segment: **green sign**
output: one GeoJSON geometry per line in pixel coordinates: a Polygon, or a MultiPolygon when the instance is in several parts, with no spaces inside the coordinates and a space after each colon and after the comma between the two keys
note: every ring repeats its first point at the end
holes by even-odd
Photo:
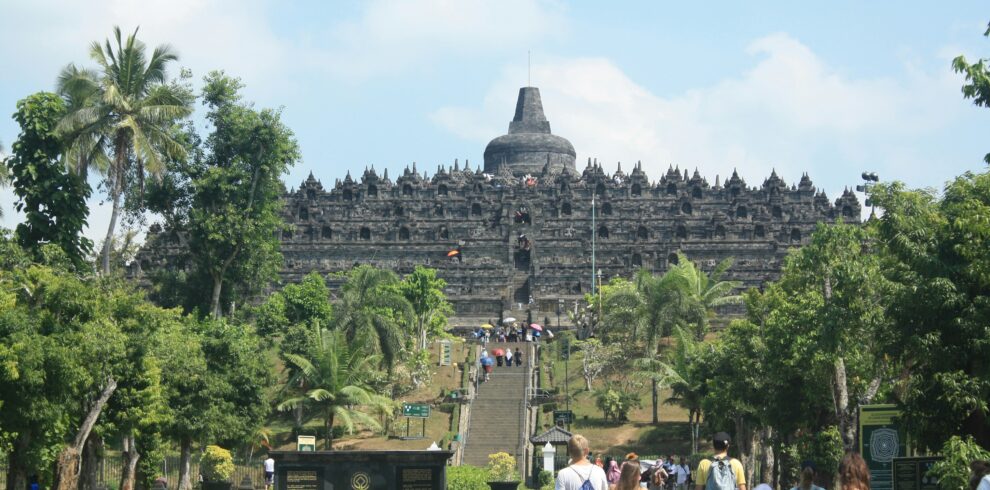
{"type": "Polygon", "coordinates": [[[315,436],[310,436],[298,435],[297,438],[297,451],[315,451],[316,445],[316,440],[315,436]]]}
{"type": "Polygon", "coordinates": [[[572,424],[574,417],[573,411],[567,410],[556,410],[553,412],[554,422],[560,424],[572,424]]]}
{"type": "Polygon", "coordinates": [[[939,490],[939,483],[937,478],[933,476],[929,476],[928,472],[935,463],[943,458],[940,457],[900,457],[894,459],[892,464],[893,470],[892,477],[894,490],[939,490]]]}
{"type": "Polygon", "coordinates": [[[430,405],[424,404],[404,403],[402,407],[402,415],[406,417],[421,418],[429,418],[431,411],[430,405]]]}
{"type": "Polygon", "coordinates": [[[861,405],[859,414],[860,430],[860,452],[866,462],[870,472],[871,486],[872,490],[893,490],[893,462],[895,458],[907,456],[908,450],[908,442],[904,431],[894,424],[894,419],[900,415],[900,411],[893,405],[861,405]]]}

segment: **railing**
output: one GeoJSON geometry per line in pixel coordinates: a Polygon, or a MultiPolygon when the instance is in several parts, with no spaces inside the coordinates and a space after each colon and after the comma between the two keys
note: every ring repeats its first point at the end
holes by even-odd
{"type": "MultiPolygon", "coordinates": [[[[102,460],[97,471],[97,483],[111,490],[118,489],[122,473],[123,463],[120,458],[110,456],[102,460]]],[[[254,488],[259,489],[264,488],[264,472],[260,460],[251,464],[236,464],[231,480],[236,488],[246,476],[250,476],[254,488]]],[[[177,489],[179,481],[179,455],[169,455],[158,464],[160,475],[165,477],[168,489],[177,489]]],[[[199,469],[198,458],[194,456],[190,464],[190,478],[195,489],[199,487],[199,469]]],[[[7,476],[7,466],[0,466],[0,485],[5,485],[7,476]]]]}

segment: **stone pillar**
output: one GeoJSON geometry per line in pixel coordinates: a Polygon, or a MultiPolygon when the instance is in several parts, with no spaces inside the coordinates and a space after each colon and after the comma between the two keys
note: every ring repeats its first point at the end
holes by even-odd
{"type": "Polygon", "coordinates": [[[555,456],[556,450],[553,445],[552,446],[549,441],[542,449],[543,457],[543,470],[553,473],[555,470],[554,466],[555,462],[555,456]]]}

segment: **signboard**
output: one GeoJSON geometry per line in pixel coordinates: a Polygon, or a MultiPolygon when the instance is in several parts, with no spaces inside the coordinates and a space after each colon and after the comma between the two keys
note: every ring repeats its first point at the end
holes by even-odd
{"type": "Polygon", "coordinates": [[[404,403],[402,407],[402,415],[406,417],[421,418],[429,418],[431,411],[431,407],[427,404],[404,403]]]}
{"type": "Polygon", "coordinates": [[[447,366],[451,365],[452,359],[452,344],[450,340],[439,341],[440,348],[439,365],[443,366],[447,366]]]}
{"type": "Polygon", "coordinates": [[[939,483],[936,477],[927,475],[928,472],[935,463],[941,459],[940,457],[900,457],[894,459],[892,464],[893,468],[893,472],[892,477],[894,490],[939,490],[939,483]]]}
{"type": "Polygon", "coordinates": [[[315,436],[310,436],[299,435],[297,438],[297,451],[315,451],[316,445],[316,440],[315,436]]]}
{"type": "Polygon", "coordinates": [[[286,472],[285,483],[285,490],[318,490],[321,486],[321,479],[317,470],[291,470],[286,472]]]}
{"type": "Polygon", "coordinates": [[[572,411],[568,410],[555,410],[553,413],[554,420],[556,424],[569,424],[573,423],[574,416],[572,411]]]}
{"type": "Polygon", "coordinates": [[[396,474],[397,488],[401,490],[431,490],[437,487],[440,479],[436,468],[430,467],[401,467],[396,469],[397,475],[396,474]]]}
{"type": "Polygon", "coordinates": [[[893,405],[861,405],[859,416],[860,451],[870,471],[871,486],[872,490],[893,490],[893,464],[894,458],[907,456],[908,451],[908,442],[905,433],[894,424],[894,419],[900,415],[900,411],[893,405]]]}

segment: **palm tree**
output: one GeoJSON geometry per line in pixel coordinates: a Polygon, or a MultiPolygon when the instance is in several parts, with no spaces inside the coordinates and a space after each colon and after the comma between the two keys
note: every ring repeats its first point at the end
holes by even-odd
{"type": "Polygon", "coordinates": [[[100,67],[99,73],[68,65],[58,79],[58,92],[66,97],[72,109],[59,124],[59,132],[69,140],[68,159],[82,176],[91,162],[106,163],[102,169],[112,203],[111,219],[101,252],[103,273],[109,273],[112,241],[121,206],[121,197],[130,186],[129,179],[136,179],[138,194],[142,192],[146,172],[157,177],[163,170],[163,157],[181,157],[185,153],[183,147],[173,139],[171,131],[175,122],[191,113],[191,98],[185,90],[167,83],[166,66],[179,58],[167,44],[155,48],[150,58],[146,57],[146,44],[136,39],[137,29],[123,41],[120,27],[114,27],[115,46],[108,38],[104,45],[94,41],[90,49],[90,56],[100,67]]]}
{"type": "Polygon", "coordinates": [[[286,358],[293,369],[286,386],[288,396],[276,406],[279,411],[289,411],[303,406],[308,418],[323,416],[326,433],[326,450],[332,449],[333,426],[339,420],[348,433],[353,433],[356,421],[375,430],[382,428],[377,420],[368,413],[376,409],[380,410],[391,409],[393,403],[391,399],[376,393],[371,386],[373,376],[377,370],[378,355],[371,355],[363,340],[359,340],[349,343],[343,332],[318,329],[316,347],[311,355],[306,357],[294,354],[286,354],[286,358]]]}
{"type": "Polygon", "coordinates": [[[709,320],[714,314],[716,308],[725,305],[742,303],[742,296],[737,294],[730,294],[742,285],[741,281],[726,281],[722,279],[726,272],[732,265],[733,259],[729,258],[720,262],[711,273],[707,274],[682,254],[678,254],[679,261],[669,272],[673,274],[677,289],[684,299],[685,315],[685,320],[694,325],[694,333],[698,340],[703,339],[708,330],[709,320]]]}
{"type": "Polygon", "coordinates": [[[672,354],[672,362],[661,364],[660,368],[667,378],[666,383],[670,386],[672,394],[664,403],[671,404],[677,404],[688,411],[691,431],[692,449],[692,454],[697,454],[702,410],[702,400],[705,396],[706,380],[703,369],[695,361],[701,359],[700,352],[702,345],[691,335],[680,328],[675,328],[676,346],[672,354]]]}
{"type": "Polygon", "coordinates": [[[395,273],[368,265],[360,265],[352,270],[348,275],[347,281],[342,285],[339,299],[334,303],[334,328],[343,331],[351,342],[359,339],[377,347],[377,351],[381,353],[386,366],[391,369],[398,358],[403,344],[403,327],[413,323],[414,313],[411,305],[398,288],[400,280],[395,273]]]}

